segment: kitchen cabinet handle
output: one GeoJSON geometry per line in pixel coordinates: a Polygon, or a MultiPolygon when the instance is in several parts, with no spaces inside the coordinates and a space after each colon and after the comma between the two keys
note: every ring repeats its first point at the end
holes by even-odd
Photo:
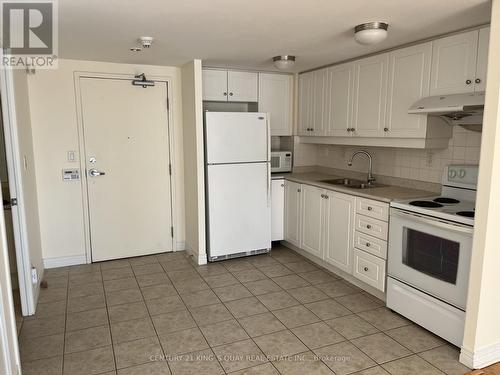
{"type": "Polygon", "coordinates": [[[321,194],[321,198],[324,198],[326,196],[323,194],[321,194]]]}
{"type": "Polygon", "coordinates": [[[233,96],[233,92],[231,92],[230,91],[229,96],[233,96]]]}
{"type": "Polygon", "coordinates": [[[481,84],[481,79],[477,78],[476,77],[475,83],[479,84],[480,82],[481,84]]]}
{"type": "Polygon", "coordinates": [[[373,208],[370,206],[368,206],[367,209],[368,211],[372,211],[373,208]]]}
{"type": "Polygon", "coordinates": [[[324,196],[325,199],[329,199],[329,196],[327,195],[324,196]]]}
{"type": "Polygon", "coordinates": [[[368,267],[364,267],[364,271],[367,272],[369,271],[369,268],[368,267]]]}
{"type": "Polygon", "coordinates": [[[373,227],[369,224],[367,225],[366,226],[367,229],[371,229],[373,227]]]}
{"type": "Polygon", "coordinates": [[[389,128],[385,127],[384,130],[384,132],[388,132],[389,130],[389,128]]]}
{"type": "Polygon", "coordinates": [[[355,128],[351,128],[351,131],[354,132],[357,130],[355,128]]]}
{"type": "Polygon", "coordinates": [[[366,247],[370,247],[371,245],[368,241],[365,245],[366,247]]]}
{"type": "Polygon", "coordinates": [[[226,96],[227,96],[227,92],[224,92],[223,95],[226,96]]]}
{"type": "Polygon", "coordinates": [[[467,79],[465,83],[468,85],[472,83],[473,82],[469,79],[467,79]]]}
{"type": "Polygon", "coordinates": [[[351,132],[351,129],[349,128],[345,129],[348,131],[346,132],[351,132]]]}

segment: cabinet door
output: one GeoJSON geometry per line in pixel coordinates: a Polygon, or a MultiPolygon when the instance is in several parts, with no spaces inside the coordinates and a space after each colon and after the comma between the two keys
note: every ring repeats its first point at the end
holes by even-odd
{"type": "Polygon", "coordinates": [[[208,70],[203,70],[203,77],[202,81],[203,89],[203,100],[212,101],[227,101],[227,71],[223,70],[210,70],[206,69],[208,70]]]}
{"type": "Polygon", "coordinates": [[[312,107],[313,122],[312,126],[311,135],[317,136],[325,134],[326,113],[325,108],[325,94],[327,81],[328,77],[328,73],[327,69],[322,69],[313,72],[312,99],[313,102],[312,107]]]}
{"type": "Polygon", "coordinates": [[[265,112],[269,113],[268,120],[270,122],[271,136],[283,136],[292,135],[292,120],[293,80],[292,75],[259,73],[259,98],[258,102],[259,112],[265,112]]]}
{"type": "Polygon", "coordinates": [[[420,115],[408,114],[408,108],[415,102],[422,97],[429,96],[431,60],[432,56],[432,42],[396,50],[390,53],[389,68],[389,82],[387,108],[387,118],[385,130],[387,136],[401,138],[425,138],[427,125],[427,114],[420,115]]]}
{"type": "Polygon", "coordinates": [[[290,181],[285,181],[285,215],[284,236],[285,240],[300,248],[301,216],[301,185],[290,181]]]}
{"type": "Polygon", "coordinates": [[[323,230],[322,225],[323,221],[324,197],[324,190],[313,186],[306,185],[302,185],[302,223],[301,248],[306,251],[318,257],[323,258],[322,245],[322,241],[321,239],[323,230]]]}
{"type": "Polygon", "coordinates": [[[477,65],[475,79],[475,91],[485,91],[486,87],[487,69],[488,56],[489,42],[490,28],[488,27],[479,30],[478,50],[477,61],[477,65]]]}
{"type": "Polygon", "coordinates": [[[272,201],[271,214],[271,241],[279,241],[284,239],[284,214],[285,216],[284,208],[285,200],[284,179],[279,179],[277,180],[272,180],[272,186],[271,197],[272,201]]]}
{"type": "Polygon", "coordinates": [[[378,137],[384,134],[386,108],[387,90],[387,82],[388,64],[389,58],[388,54],[381,54],[354,62],[355,78],[353,122],[354,136],[371,137],[378,137]]]}
{"type": "Polygon", "coordinates": [[[308,73],[304,73],[299,76],[299,95],[298,102],[299,100],[298,127],[298,135],[312,135],[311,130],[313,127],[313,90],[312,92],[313,84],[313,71],[308,73]]]}
{"type": "Polygon", "coordinates": [[[228,71],[228,100],[234,102],[258,102],[258,74],[252,72],[232,71],[228,71]]]}
{"type": "Polygon", "coordinates": [[[478,37],[479,31],[475,30],[465,33],[451,36],[433,41],[432,63],[431,74],[431,83],[430,94],[434,95],[451,94],[473,92],[476,68],[478,37]]]}
{"type": "Polygon", "coordinates": [[[328,69],[328,76],[325,93],[326,127],[326,134],[332,136],[350,136],[351,132],[349,130],[352,125],[352,114],[354,77],[353,64],[349,63],[332,67],[328,69]]]}
{"type": "Polygon", "coordinates": [[[329,197],[324,201],[326,202],[325,217],[325,241],[324,260],[329,263],[349,273],[351,272],[352,266],[352,256],[354,232],[355,197],[350,195],[327,191],[325,196],[329,197]]]}

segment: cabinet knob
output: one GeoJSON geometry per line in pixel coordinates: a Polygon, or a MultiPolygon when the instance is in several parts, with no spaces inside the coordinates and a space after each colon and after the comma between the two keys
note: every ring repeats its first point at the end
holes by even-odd
{"type": "Polygon", "coordinates": [[[355,128],[351,128],[351,131],[354,132],[357,130],[355,128]]]}
{"type": "Polygon", "coordinates": [[[373,227],[369,224],[367,225],[366,226],[367,229],[371,229],[373,227]]]}
{"type": "Polygon", "coordinates": [[[326,199],[329,199],[329,196],[327,195],[326,194],[324,198],[326,199]]]}
{"type": "Polygon", "coordinates": [[[230,91],[229,96],[233,96],[233,92],[231,92],[230,91]]]}
{"type": "Polygon", "coordinates": [[[368,206],[367,209],[368,211],[372,211],[373,208],[370,206],[368,206]]]}
{"type": "Polygon", "coordinates": [[[472,83],[473,82],[469,79],[467,79],[465,83],[468,85],[472,83]]]}
{"type": "Polygon", "coordinates": [[[481,79],[477,78],[475,79],[475,83],[479,84],[480,82],[481,84],[481,79]]]}
{"type": "Polygon", "coordinates": [[[285,185],[286,184],[281,184],[281,187],[284,187],[285,185]]]}
{"type": "Polygon", "coordinates": [[[321,198],[324,198],[326,196],[323,194],[321,194],[321,198]]]}
{"type": "Polygon", "coordinates": [[[370,247],[371,245],[368,241],[365,245],[366,247],[370,247]]]}
{"type": "Polygon", "coordinates": [[[388,132],[389,130],[389,128],[385,127],[384,130],[384,132],[388,132]]]}
{"type": "Polygon", "coordinates": [[[299,192],[300,194],[301,190],[300,188],[296,190],[298,191],[296,192],[299,192]]]}
{"type": "Polygon", "coordinates": [[[346,128],[347,132],[351,132],[351,128],[347,128],[347,130],[346,128]]]}
{"type": "Polygon", "coordinates": [[[369,268],[368,267],[364,267],[364,271],[367,272],[369,271],[369,268]]]}
{"type": "Polygon", "coordinates": [[[227,96],[227,92],[224,92],[223,95],[226,96],[227,96]]]}

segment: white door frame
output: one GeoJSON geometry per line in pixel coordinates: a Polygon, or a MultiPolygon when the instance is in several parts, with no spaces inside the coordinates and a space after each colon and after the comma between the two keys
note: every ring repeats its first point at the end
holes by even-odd
{"type": "Polygon", "coordinates": [[[27,228],[22,179],[22,162],[19,148],[19,144],[13,80],[13,72],[9,69],[0,69],[0,88],[4,129],[6,157],[8,172],[10,196],[6,199],[17,198],[17,205],[13,205],[11,209],[13,225],[16,257],[22,313],[24,317],[35,313],[35,297],[33,291],[31,279],[31,262],[28,245],[27,228]]]}
{"type": "MultiPolygon", "coordinates": [[[[90,228],[89,202],[88,195],[87,180],[85,154],[86,156],[85,147],[82,101],[80,83],[80,78],[109,79],[116,79],[132,81],[135,78],[133,74],[97,73],[76,71],[74,74],[75,96],[76,100],[77,120],[79,147],[79,154],[82,195],[83,216],[85,239],[85,250],[87,263],[92,263],[92,258],[90,228]]],[[[166,76],[147,75],[147,79],[159,82],[165,82],[167,87],[167,98],[168,102],[166,120],[167,131],[169,143],[169,157],[172,172],[170,176],[171,192],[171,221],[174,228],[172,239],[172,247],[173,251],[177,251],[177,237],[176,230],[177,226],[176,213],[176,179],[177,175],[175,165],[175,150],[173,118],[173,96],[172,77],[166,76]]],[[[137,89],[143,89],[139,85],[137,89]]]]}

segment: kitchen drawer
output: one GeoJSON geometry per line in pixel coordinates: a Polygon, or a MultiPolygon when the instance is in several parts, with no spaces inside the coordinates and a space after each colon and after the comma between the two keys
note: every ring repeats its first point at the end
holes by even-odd
{"type": "Polygon", "coordinates": [[[383,259],[387,259],[387,241],[382,240],[372,236],[356,231],[355,233],[354,246],[358,249],[362,250],[383,259]]]}
{"type": "Polygon", "coordinates": [[[357,214],[355,221],[355,230],[363,233],[368,234],[377,238],[387,241],[388,233],[388,223],[380,220],[375,219],[362,215],[357,214]]]}
{"type": "Polygon", "coordinates": [[[379,290],[384,291],[386,278],[386,261],[360,250],[354,249],[353,256],[354,254],[354,259],[353,276],[367,284],[379,290]]]}
{"type": "Polygon", "coordinates": [[[379,220],[388,221],[389,215],[389,204],[382,202],[372,200],[363,198],[356,198],[356,212],[360,214],[368,216],[379,220]]]}

